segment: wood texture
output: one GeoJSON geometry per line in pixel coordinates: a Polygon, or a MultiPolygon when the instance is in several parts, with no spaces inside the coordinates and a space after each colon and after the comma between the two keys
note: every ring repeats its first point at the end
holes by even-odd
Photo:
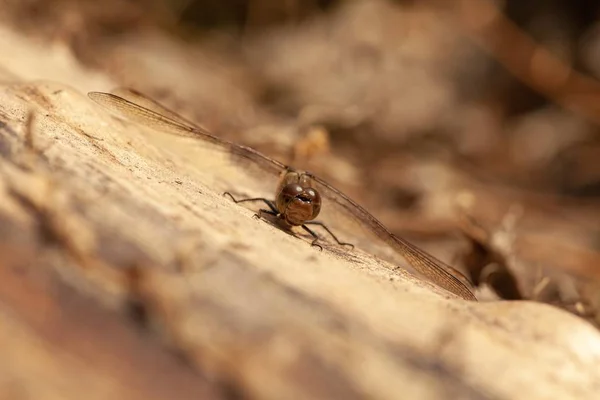
{"type": "MultiPolygon", "coordinates": [[[[595,399],[600,391],[600,333],[584,321],[548,306],[523,302],[478,303],[461,301],[400,269],[393,273],[382,261],[359,251],[349,258],[334,249],[318,252],[306,242],[252,217],[253,212],[232,203],[220,195],[231,180],[240,184],[239,171],[204,169],[190,143],[146,131],[112,118],[85,98],[85,73],[71,65],[72,85],[14,79],[0,91],[0,352],[0,398],[164,398],[359,399],[552,398],[595,399]]],[[[235,188],[243,192],[258,190],[257,182],[235,188]]],[[[21,53],[37,54],[33,44],[21,53]]],[[[68,82],[59,74],[44,77],[68,82]]],[[[105,78],[89,76],[88,85],[105,78]]]]}

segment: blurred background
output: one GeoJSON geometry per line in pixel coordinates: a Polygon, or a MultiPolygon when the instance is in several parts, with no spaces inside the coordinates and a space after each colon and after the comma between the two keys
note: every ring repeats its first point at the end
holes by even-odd
{"type": "Polygon", "coordinates": [[[0,0],[1,23],[51,48],[64,48],[85,67],[107,73],[115,82],[141,91],[226,138],[254,147],[279,160],[318,173],[370,210],[391,229],[465,271],[488,299],[529,299],[557,305],[596,323],[600,323],[600,90],[600,3],[592,1],[519,0],[406,1],[362,0],[0,0]]]}

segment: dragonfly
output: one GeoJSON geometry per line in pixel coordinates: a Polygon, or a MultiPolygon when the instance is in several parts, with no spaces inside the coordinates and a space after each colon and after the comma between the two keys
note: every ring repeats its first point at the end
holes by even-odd
{"type": "Polygon", "coordinates": [[[128,88],[118,88],[111,93],[99,92],[88,92],[89,98],[107,110],[120,117],[154,130],[182,137],[196,139],[225,154],[233,162],[244,166],[244,172],[251,168],[261,172],[261,177],[278,178],[278,184],[275,193],[275,201],[262,197],[254,197],[239,199],[229,192],[223,193],[237,203],[260,202],[268,207],[261,208],[255,216],[261,218],[267,215],[290,227],[300,227],[310,234],[312,238],[311,245],[322,249],[319,236],[308,226],[319,226],[327,231],[337,244],[354,249],[354,244],[341,241],[326,224],[316,219],[320,214],[335,214],[351,221],[370,237],[376,237],[395,253],[405,259],[416,272],[434,284],[466,300],[477,300],[473,292],[473,286],[463,274],[403,238],[392,233],[376,218],[364,208],[346,195],[319,177],[309,172],[295,169],[261,153],[255,149],[226,140],[217,136],[143,94],[128,88]]]}

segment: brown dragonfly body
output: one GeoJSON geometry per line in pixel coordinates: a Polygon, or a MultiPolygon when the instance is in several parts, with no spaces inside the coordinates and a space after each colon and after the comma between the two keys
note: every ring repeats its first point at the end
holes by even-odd
{"type": "Polygon", "coordinates": [[[248,161],[273,175],[279,175],[280,179],[276,194],[275,201],[264,198],[237,199],[228,192],[224,193],[237,203],[246,202],[261,202],[267,205],[269,209],[261,209],[257,215],[270,214],[290,226],[300,226],[313,237],[312,245],[323,249],[318,242],[319,238],[307,225],[318,225],[325,229],[338,244],[354,247],[351,243],[342,243],[324,223],[315,220],[321,211],[322,205],[331,204],[330,210],[335,210],[349,216],[407,260],[415,270],[435,284],[467,300],[476,300],[470,283],[461,273],[405,240],[389,232],[383,224],[362,207],[341,192],[318,177],[307,172],[296,170],[268,157],[253,149],[224,140],[199,127],[170,110],[137,92],[127,89],[119,89],[116,94],[97,92],[89,92],[89,97],[97,103],[123,117],[151,128],[180,136],[197,138],[216,146],[230,155],[240,160],[248,161]]]}
{"type": "Polygon", "coordinates": [[[256,215],[259,219],[265,214],[274,216],[284,223],[289,227],[299,226],[309,233],[313,238],[311,245],[318,247],[322,250],[322,246],[317,243],[320,239],[317,234],[310,229],[307,225],[318,225],[325,229],[339,245],[346,245],[354,248],[354,245],[340,241],[324,223],[314,220],[320,213],[322,201],[318,190],[313,188],[314,182],[310,174],[300,171],[294,171],[288,168],[283,173],[278,184],[276,192],[275,202],[265,198],[250,198],[238,200],[229,192],[224,192],[236,203],[249,202],[262,202],[267,205],[270,209],[260,209],[256,215]]]}

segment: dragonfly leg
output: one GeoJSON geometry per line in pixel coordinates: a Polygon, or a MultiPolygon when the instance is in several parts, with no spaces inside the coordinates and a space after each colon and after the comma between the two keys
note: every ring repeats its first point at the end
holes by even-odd
{"type": "Polygon", "coordinates": [[[316,247],[318,247],[322,252],[323,248],[320,244],[316,243],[320,240],[319,239],[318,235],[305,225],[301,225],[302,228],[306,231],[314,238],[312,242],[311,241],[311,246],[316,247]]]}
{"type": "Polygon", "coordinates": [[[306,224],[304,225],[316,225],[320,226],[328,232],[331,236],[337,243],[338,244],[342,246],[348,246],[352,248],[350,249],[354,249],[354,245],[350,243],[345,242],[341,242],[336,236],[324,223],[317,221],[309,221],[304,223],[306,224]]]}
{"type": "Polygon", "coordinates": [[[223,195],[226,196],[230,197],[237,205],[237,203],[248,202],[256,202],[261,201],[266,204],[274,214],[271,215],[277,215],[278,212],[273,202],[272,201],[265,198],[255,198],[237,199],[229,192],[224,192],[223,195]]]}
{"type": "Polygon", "coordinates": [[[264,214],[273,215],[271,216],[279,217],[279,213],[271,210],[260,209],[259,212],[254,214],[254,218],[261,219],[263,215],[264,214]]]}

